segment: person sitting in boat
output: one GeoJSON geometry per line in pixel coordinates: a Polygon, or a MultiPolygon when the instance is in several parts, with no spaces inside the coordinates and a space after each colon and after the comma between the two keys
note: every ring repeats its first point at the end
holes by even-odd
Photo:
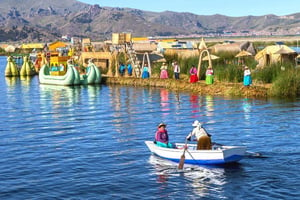
{"type": "Polygon", "coordinates": [[[59,69],[59,71],[64,71],[64,67],[65,68],[63,64],[60,64],[59,69]]]}
{"type": "Polygon", "coordinates": [[[51,71],[58,71],[58,66],[59,65],[55,64],[51,66],[51,71]]]}
{"type": "Polygon", "coordinates": [[[211,150],[212,148],[211,135],[207,133],[207,132],[203,127],[201,123],[197,120],[196,119],[192,125],[194,127],[195,127],[191,133],[185,138],[190,141],[192,136],[196,137],[197,141],[197,150],[211,150]]]}
{"type": "Polygon", "coordinates": [[[155,142],[157,146],[162,147],[170,148],[174,148],[174,145],[169,142],[168,131],[167,133],[166,124],[164,123],[160,123],[158,126],[158,130],[157,130],[155,135],[155,139],[154,143],[155,142]]]}

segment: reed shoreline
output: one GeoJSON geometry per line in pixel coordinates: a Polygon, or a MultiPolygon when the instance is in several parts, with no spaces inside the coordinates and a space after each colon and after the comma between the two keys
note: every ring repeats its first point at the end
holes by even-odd
{"type": "Polygon", "coordinates": [[[145,87],[150,87],[163,88],[168,89],[174,91],[179,91],[195,93],[201,95],[224,96],[236,97],[259,98],[266,98],[270,97],[269,95],[270,85],[260,85],[244,86],[243,83],[227,83],[216,81],[211,85],[207,85],[204,80],[199,81],[196,83],[189,83],[189,81],[185,79],[178,80],[172,79],[163,79],[155,78],[145,79],[129,77],[111,77],[103,76],[102,81],[104,84],[109,85],[117,84],[122,85],[138,87],[138,86],[145,87]]]}

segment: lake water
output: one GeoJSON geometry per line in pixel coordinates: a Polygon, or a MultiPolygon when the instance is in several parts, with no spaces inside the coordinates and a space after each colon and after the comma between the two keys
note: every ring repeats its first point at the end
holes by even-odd
{"type": "Polygon", "coordinates": [[[241,98],[224,98],[185,93],[179,93],[157,88],[128,87],[115,85],[85,86],[68,87],[39,85],[38,76],[30,78],[8,78],[4,76],[6,57],[0,57],[0,169],[0,199],[181,199],[258,199],[300,199],[299,167],[300,159],[300,101],[276,100],[260,100],[241,98]],[[230,145],[246,145],[249,152],[260,152],[263,157],[247,157],[235,165],[220,167],[190,166],[185,165],[183,171],[177,171],[177,164],[171,163],[151,155],[144,143],[145,140],[152,140],[158,123],[165,122],[170,135],[171,142],[184,142],[185,137],[192,129],[191,123],[196,119],[200,120],[212,136],[214,142],[230,145]]]}

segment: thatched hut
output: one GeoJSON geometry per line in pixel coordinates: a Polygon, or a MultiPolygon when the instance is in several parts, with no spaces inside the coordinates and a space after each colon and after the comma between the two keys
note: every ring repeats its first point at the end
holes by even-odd
{"type": "Polygon", "coordinates": [[[258,62],[257,67],[261,67],[268,66],[268,65],[280,62],[293,62],[295,59],[297,55],[297,54],[294,50],[289,47],[285,45],[271,45],[264,48],[264,49],[258,52],[255,56],[255,60],[258,62]]]}

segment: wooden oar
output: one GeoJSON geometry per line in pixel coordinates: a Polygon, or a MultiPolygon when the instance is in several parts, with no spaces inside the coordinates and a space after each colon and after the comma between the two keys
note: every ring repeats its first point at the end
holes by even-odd
{"type": "Polygon", "coordinates": [[[178,164],[178,169],[183,169],[184,164],[185,160],[185,152],[187,148],[187,138],[185,141],[184,150],[182,155],[180,159],[179,166],[178,164]]]}

